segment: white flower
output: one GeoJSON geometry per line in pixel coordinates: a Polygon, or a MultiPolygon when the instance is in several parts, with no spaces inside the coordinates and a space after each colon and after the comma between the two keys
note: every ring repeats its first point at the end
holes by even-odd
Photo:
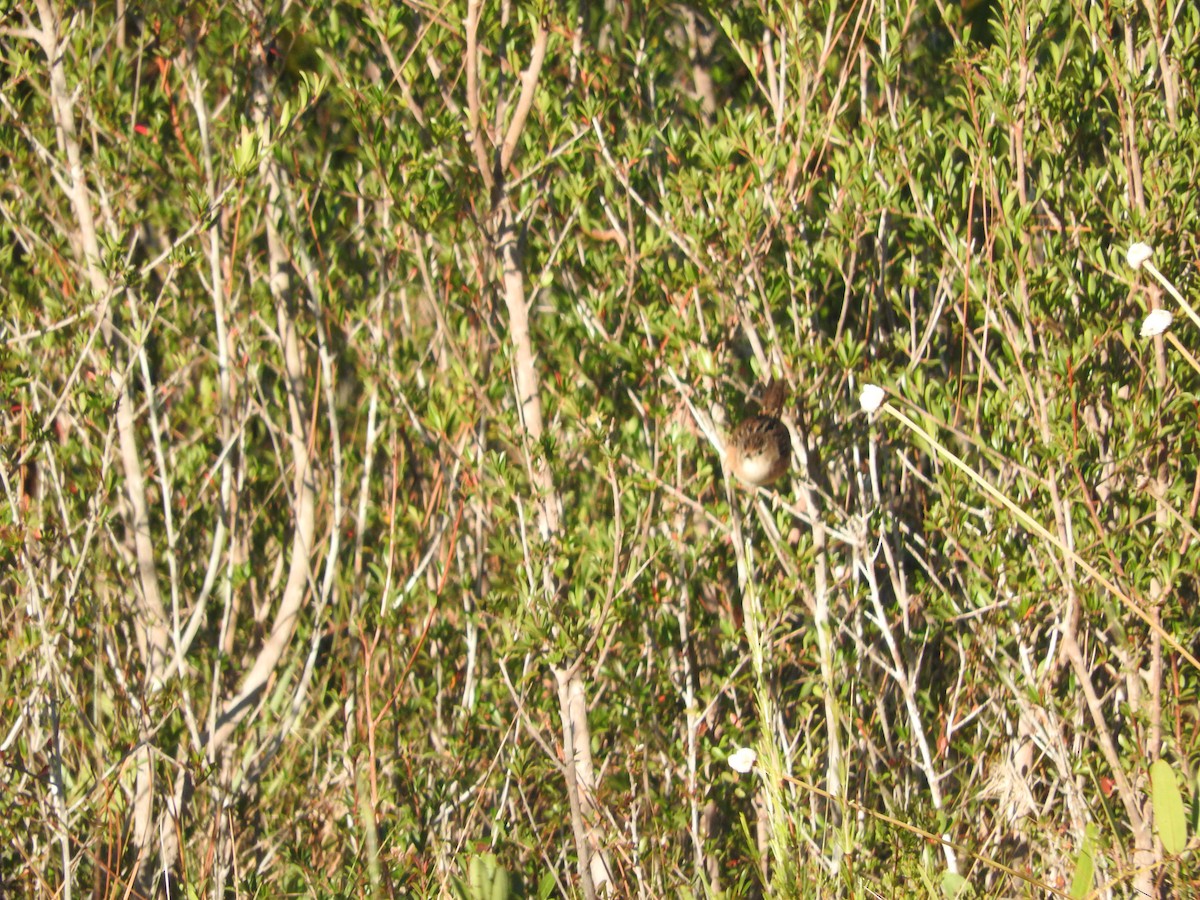
{"type": "Polygon", "coordinates": [[[1142,242],[1138,242],[1131,245],[1127,250],[1126,258],[1129,265],[1134,269],[1140,269],[1143,263],[1153,256],[1153,249],[1147,244],[1142,242]]]}
{"type": "Polygon", "coordinates": [[[728,757],[728,762],[731,768],[740,773],[749,773],[756,763],[757,755],[753,749],[746,747],[741,747],[728,757]]]}
{"type": "Polygon", "coordinates": [[[867,384],[863,388],[860,394],[859,399],[861,407],[866,413],[873,413],[878,409],[885,396],[884,390],[878,386],[873,384],[867,384]]]}
{"type": "Polygon", "coordinates": [[[1158,309],[1149,313],[1143,320],[1140,331],[1141,337],[1154,337],[1162,334],[1171,326],[1173,316],[1170,311],[1163,309],[1158,309]]]}

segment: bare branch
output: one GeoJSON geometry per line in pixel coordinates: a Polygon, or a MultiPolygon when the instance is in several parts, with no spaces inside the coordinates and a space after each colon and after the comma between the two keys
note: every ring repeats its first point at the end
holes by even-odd
{"type": "Polygon", "coordinates": [[[465,24],[466,40],[466,52],[465,57],[467,81],[468,137],[475,155],[477,167],[486,187],[490,192],[494,190],[494,180],[490,166],[481,125],[481,103],[479,77],[479,49],[477,43],[477,36],[480,14],[480,0],[469,0],[465,24]]]}
{"type": "Polygon", "coordinates": [[[501,150],[500,165],[501,171],[506,173],[510,165],[534,99],[537,83],[546,55],[549,33],[544,24],[539,21],[535,24],[534,42],[529,65],[521,77],[521,93],[510,124],[506,132],[501,150]]]}

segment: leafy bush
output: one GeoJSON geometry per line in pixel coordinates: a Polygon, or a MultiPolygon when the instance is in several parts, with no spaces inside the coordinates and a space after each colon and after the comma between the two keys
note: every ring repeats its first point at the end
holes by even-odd
{"type": "Polygon", "coordinates": [[[119,896],[158,892],[431,896],[638,896],[1185,895],[1197,886],[1197,470],[1194,282],[1200,14],[1193,4],[914,3],[909,5],[328,3],[266,11],[248,2],[85,7],[42,0],[3,12],[0,383],[6,396],[0,579],[4,586],[2,893],[119,896]],[[729,476],[721,448],[770,377],[786,382],[794,467],[776,486],[750,492],[729,476]],[[1176,315],[1166,335],[1141,335],[1138,323],[1159,308],[1176,315]],[[883,387],[879,409],[859,407],[866,385],[883,387]]]}

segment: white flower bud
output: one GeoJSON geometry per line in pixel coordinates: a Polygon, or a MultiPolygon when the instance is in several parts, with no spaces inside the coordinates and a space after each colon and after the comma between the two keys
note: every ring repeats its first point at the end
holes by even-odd
{"type": "Polygon", "coordinates": [[[885,396],[884,390],[878,386],[873,384],[868,384],[863,387],[859,397],[860,404],[863,410],[868,413],[873,413],[879,408],[885,396]]]}
{"type": "Polygon", "coordinates": [[[749,773],[756,763],[757,755],[753,749],[746,747],[741,747],[728,757],[728,762],[731,768],[740,773],[749,773]]]}
{"type": "Polygon", "coordinates": [[[1162,334],[1171,326],[1173,316],[1170,311],[1163,309],[1158,309],[1149,313],[1143,320],[1140,331],[1141,337],[1154,337],[1162,334]]]}
{"type": "Polygon", "coordinates": [[[1141,268],[1142,264],[1153,256],[1153,249],[1147,244],[1142,242],[1138,242],[1131,245],[1127,250],[1126,258],[1129,265],[1136,270],[1141,268]]]}

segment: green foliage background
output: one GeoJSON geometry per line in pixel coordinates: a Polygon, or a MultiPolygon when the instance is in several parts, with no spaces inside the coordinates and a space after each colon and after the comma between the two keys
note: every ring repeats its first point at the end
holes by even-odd
{"type": "Polygon", "coordinates": [[[1135,240],[1154,246],[1153,264],[1191,298],[1198,229],[1200,9],[1182,0],[1123,2],[510,3],[84,4],[7,4],[0,33],[0,390],[4,395],[0,680],[0,893],[116,896],[182,886],[189,894],[484,897],[505,870],[511,896],[588,896],[579,858],[602,857],[619,896],[1185,895],[1196,889],[1198,701],[1196,580],[1197,332],[1154,278],[1124,261],[1135,240]],[[737,421],[755,384],[774,374],[789,382],[798,465],[775,492],[730,491],[702,425],[719,408],[737,421]],[[584,689],[595,785],[574,810],[557,676],[571,669],[584,689]],[[516,235],[544,433],[530,431],[503,252],[505,233],[516,235]],[[1045,541],[895,417],[858,408],[868,382],[1074,552],[1045,541]],[[1140,338],[1138,321],[1159,306],[1178,314],[1171,340],[1140,338]],[[472,131],[469,20],[478,15],[479,134],[472,131]],[[273,636],[284,650],[260,688],[241,696],[273,636]],[[759,751],[756,772],[738,776],[725,759],[743,744],[759,751]],[[153,798],[151,841],[135,812],[142,784],[153,798]],[[77,196],[91,208],[99,253],[89,252],[77,196]],[[510,132],[523,83],[532,87],[528,119],[510,132]],[[154,659],[154,624],[167,635],[167,659],[154,659]],[[544,64],[531,67],[539,27],[547,33],[544,64]],[[538,533],[554,505],[562,525],[538,533]]]}

